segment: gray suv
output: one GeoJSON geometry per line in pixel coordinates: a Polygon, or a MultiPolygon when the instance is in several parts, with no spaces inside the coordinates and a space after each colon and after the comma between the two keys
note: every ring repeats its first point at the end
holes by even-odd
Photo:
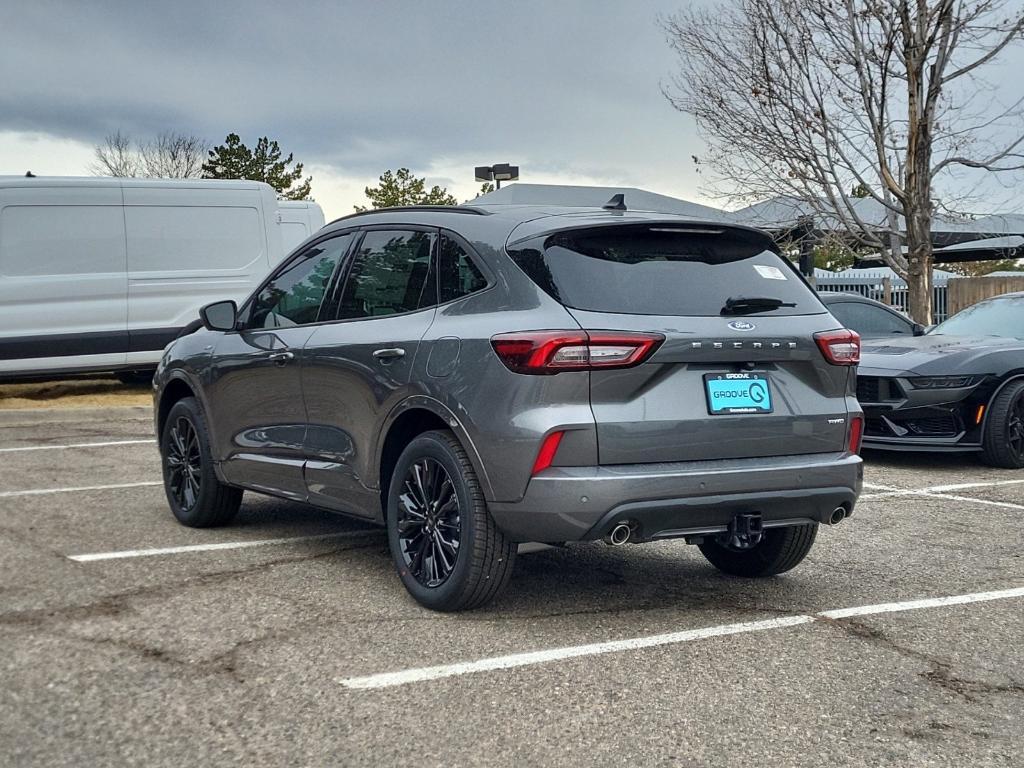
{"type": "Polygon", "coordinates": [[[222,301],[202,309],[203,326],[168,346],[154,380],[156,417],[167,499],[179,522],[196,527],[224,525],[237,513],[243,489],[304,502],[386,525],[394,563],[407,590],[425,607],[449,611],[477,607],[494,598],[509,581],[518,543],[603,540],[615,545],[677,539],[696,544],[713,565],[729,574],[766,577],[794,568],[812,547],[819,523],[837,524],[852,512],[861,487],[861,412],[854,394],[859,337],[840,326],[765,233],[665,214],[626,211],[618,200],[606,210],[519,206],[398,208],[348,216],[327,226],[293,252],[241,306],[222,301]]]}

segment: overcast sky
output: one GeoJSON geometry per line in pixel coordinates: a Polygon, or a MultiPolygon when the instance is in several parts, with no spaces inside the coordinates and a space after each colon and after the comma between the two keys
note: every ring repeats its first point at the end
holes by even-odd
{"type": "Polygon", "coordinates": [[[635,185],[697,200],[699,183],[691,157],[701,148],[690,119],[674,111],[660,93],[660,83],[671,75],[673,59],[656,18],[677,10],[683,0],[599,0],[432,2],[287,2],[234,4],[176,0],[170,3],[57,3],[35,0],[6,6],[0,32],[0,173],[86,174],[94,144],[116,129],[144,139],[166,129],[195,133],[217,143],[229,132],[238,132],[247,143],[266,133],[302,161],[313,176],[313,192],[329,217],[347,213],[384,169],[407,166],[465,199],[474,196],[473,166],[500,162],[519,163],[523,181],[635,185]]]}
{"type": "Polygon", "coordinates": [[[675,62],[657,20],[688,4],[687,0],[475,0],[471,2],[368,1],[245,3],[175,0],[169,3],[9,1],[0,15],[0,174],[87,175],[95,143],[116,129],[144,140],[165,129],[193,133],[217,144],[234,131],[250,146],[262,134],[278,140],[313,174],[313,193],[329,218],[348,213],[385,169],[406,166],[464,199],[474,196],[473,166],[501,162],[520,164],[523,181],[637,186],[702,202],[692,156],[702,148],[692,120],[670,108],[659,87],[671,76],[675,62]]]}

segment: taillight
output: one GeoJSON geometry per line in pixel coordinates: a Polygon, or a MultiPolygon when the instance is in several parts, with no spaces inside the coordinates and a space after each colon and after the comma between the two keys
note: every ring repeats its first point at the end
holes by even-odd
{"type": "Polygon", "coordinates": [[[857,365],[860,361],[861,340],[859,334],[849,329],[838,330],[815,333],[814,337],[822,353],[828,362],[835,365],[857,365]]]}
{"type": "Polygon", "coordinates": [[[548,375],[566,371],[577,371],[604,368],[625,368],[640,364],[650,356],[665,339],[662,334],[646,333],[592,331],[537,331],[501,334],[491,338],[492,347],[505,365],[514,372],[526,374],[548,375]]]}
{"type": "Polygon", "coordinates": [[[850,419],[848,434],[848,449],[851,454],[859,454],[861,447],[863,432],[864,420],[862,416],[855,416],[850,419]]]}
{"type": "Polygon", "coordinates": [[[535,475],[551,466],[564,433],[563,431],[557,431],[548,435],[543,442],[530,475],[535,475]]]}

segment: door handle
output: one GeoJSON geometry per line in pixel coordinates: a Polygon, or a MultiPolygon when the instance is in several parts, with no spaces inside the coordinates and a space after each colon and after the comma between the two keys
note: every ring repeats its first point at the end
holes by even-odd
{"type": "Polygon", "coordinates": [[[373,357],[379,361],[386,362],[404,357],[405,353],[404,348],[387,348],[379,349],[373,352],[373,357]]]}
{"type": "Polygon", "coordinates": [[[290,361],[294,359],[294,353],[290,351],[281,351],[283,352],[278,352],[268,355],[268,359],[272,361],[279,366],[284,366],[290,361]]]}

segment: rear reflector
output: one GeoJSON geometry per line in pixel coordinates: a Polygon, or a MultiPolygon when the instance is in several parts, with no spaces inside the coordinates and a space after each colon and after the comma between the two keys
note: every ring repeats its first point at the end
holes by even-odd
{"type": "Polygon", "coordinates": [[[842,329],[833,331],[821,332],[814,334],[814,338],[827,361],[832,364],[851,366],[859,363],[861,346],[860,337],[856,332],[848,329],[842,329]]]}
{"type": "Polygon", "coordinates": [[[532,470],[531,475],[535,475],[551,466],[564,433],[563,431],[557,431],[548,435],[543,442],[532,470]]]}
{"type": "Polygon", "coordinates": [[[625,368],[640,364],[650,356],[664,340],[662,334],[594,331],[537,331],[501,334],[491,338],[492,347],[505,365],[515,373],[548,375],[566,371],[577,371],[604,368],[625,368]]]}
{"type": "Polygon", "coordinates": [[[863,433],[864,420],[862,416],[855,416],[850,419],[848,438],[848,449],[851,454],[859,454],[860,452],[863,433]]]}

